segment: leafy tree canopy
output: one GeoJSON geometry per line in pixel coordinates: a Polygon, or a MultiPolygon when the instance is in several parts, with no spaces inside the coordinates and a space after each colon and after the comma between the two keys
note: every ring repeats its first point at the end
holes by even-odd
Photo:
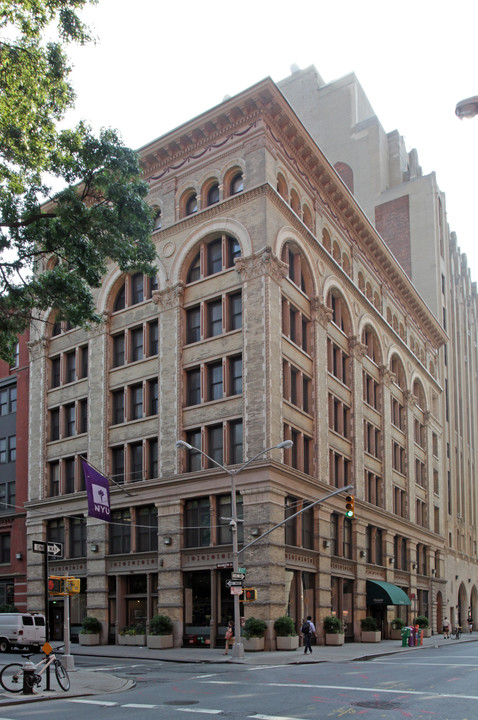
{"type": "Polygon", "coordinates": [[[96,4],[96,0],[0,0],[0,357],[10,360],[17,335],[25,330],[36,311],[55,310],[57,319],[67,319],[75,326],[98,322],[91,290],[99,286],[109,259],[117,262],[123,271],[136,270],[152,274],[155,252],[151,241],[152,221],[151,211],[145,200],[148,188],[142,179],[137,154],[123,145],[117,131],[104,129],[97,137],[83,121],[74,129],[61,129],[58,124],[74,103],[75,95],[69,80],[69,68],[65,48],[70,41],[82,44],[91,40],[90,32],[77,14],[86,4],[96,4]]]}

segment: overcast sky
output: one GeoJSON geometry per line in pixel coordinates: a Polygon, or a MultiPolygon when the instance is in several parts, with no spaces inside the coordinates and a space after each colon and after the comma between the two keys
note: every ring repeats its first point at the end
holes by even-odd
{"type": "Polygon", "coordinates": [[[478,2],[474,0],[404,0],[395,3],[388,0],[337,0],[334,4],[327,0],[243,0],[239,3],[153,0],[102,0],[82,14],[97,35],[97,45],[71,49],[73,84],[77,93],[76,110],[68,120],[87,119],[96,130],[103,126],[117,127],[126,144],[137,149],[222,101],[225,95],[234,95],[268,76],[277,82],[290,74],[291,63],[303,68],[314,65],[326,83],[354,71],[386,132],[397,130],[403,135],[408,149],[415,147],[424,173],[436,171],[439,187],[446,192],[449,225],[457,232],[459,248],[466,253],[473,280],[478,281],[478,229],[477,224],[478,188],[478,118],[460,121],[454,114],[457,101],[478,94],[478,2]]]}

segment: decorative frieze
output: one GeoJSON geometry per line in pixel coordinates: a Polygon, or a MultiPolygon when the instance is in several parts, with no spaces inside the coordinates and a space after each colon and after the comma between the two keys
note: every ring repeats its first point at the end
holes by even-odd
{"type": "Polygon", "coordinates": [[[275,256],[270,247],[266,247],[265,249],[247,258],[240,258],[236,259],[235,266],[244,281],[250,280],[261,276],[268,275],[279,284],[287,276],[288,268],[286,264],[281,261],[275,256]]]}
{"type": "Polygon", "coordinates": [[[162,290],[154,291],[152,294],[152,301],[157,305],[159,312],[180,307],[184,291],[184,284],[181,282],[162,290]]]}

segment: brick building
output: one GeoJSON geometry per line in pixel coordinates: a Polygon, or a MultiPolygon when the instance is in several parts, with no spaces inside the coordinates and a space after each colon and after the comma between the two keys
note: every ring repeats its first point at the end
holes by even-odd
{"type": "Polygon", "coordinates": [[[27,600],[26,572],[27,568],[25,516],[24,504],[28,496],[28,422],[29,374],[28,333],[20,336],[16,347],[14,364],[10,366],[4,361],[0,361],[0,605],[15,605],[19,611],[30,609],[27,600]]]}
{"type": "MultiPolygon", "coordinates": [[[[113,641],[122,627],[147,623],[158,609],[174,619],[175,643],[221,643],[233,601],[225,585],[231,560],[230,477],[199,453],[177,452],[175,441],[181,438],[222,464],[236,466],[288,438],[294,442],[292,450],[271,450],[237,476],[239,516],[243,518],[241,541],[246,542],[335,488],[355,485],[355,519],[345,519],[343,495],[308,510],[243,553],[247,584],[257,588],[258,600],[243,612],[268,621],[267,647],[274,647],[272,621],[288,612],[298,624],[307,613],[319,620],[333,612],[347,620],[347,636],[359,639],[361,617],[375,614],[386,637],[394,616],[436,615],[435,582],[445,583],[445,478],[443,474],[443,431],[440,353],[448,335],[276,85],[268,78],[139,150],[155,216],[158,276],[123,275],[112,265],[95,299],[105,323],[90,333],[49,320],[31,341],[29,548],[32,540],[55,540],[65,543],[65,558],[51,563],[53,570],[82,577],[82,591],[72,612],[76,623],[86,611],[103,620],[103,641],[113,641]],[[112,524],[88,518],[80,455],[120,484],[111,487],[112,524]],[[411,599],[398,608],[384,590],[411,599]]],[[[39,610],[43,603],[39,558],[29,554],[28,593],[39,610]]]]}
{"type": "MultiPolygon", "coordinates": [[[[381,235],[447,334],[448,342],[440,349],[438,375],[443,389],[440,414],[443,430],[439,454],[443,468],[443,479],[435,477],[435,469],[426,467],[428,482],[435,487],[443,481],[440,500],[445,508],[438,528],[444,539],[445,566],[443,576],[433,584],[431,600],[435,608],[435,627],[439,632],[441,625],[441,608],[453,623],[464,625],[470,614],[475,619],[478,615],[478,577],[476,560],[478,539],[476,473],[478,465],[477,429],[478,425],[478,298],[476,284],[472,282],[466,256],[460,252],[455,233],[450,230],[447,220],[445,195],[438,186],[435,173],[423,175],[416,150],[407,151],[404,141],[396,130],[386,134],[354,74],[326,84],[313,66],[293,74],[280,83],[281,89],[381,235]]],[[[395,327],[396,321],[393,316],[386,319],[395,327]]]]}

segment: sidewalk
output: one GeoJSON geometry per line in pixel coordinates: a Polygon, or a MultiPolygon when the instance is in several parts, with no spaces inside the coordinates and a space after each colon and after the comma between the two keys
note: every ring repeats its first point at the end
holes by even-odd
{"type": "MultiPolygon", "coordinates": [[[[464,636],[459,640],[444,640],[442,635],[424,639],[423,646],[402,648],[401,641],[384,640],[379,643],[349,643],[338,647],[314,646],[312,654],[305,655],[302,648],[295,651],[279,651],[246,653],[243,660],[234,660],[231,655],[225,656],[222,649],[192,648],[177,648],[165,650],[153,650],[146,647],[106,645],[100,646],[82,646],[72,643],[70,652],[73,657],[86,656],[97,658],[97,667],[101,665],[101,658],[115,659],[118,665],[126,664],[130,660],[139,661],[143,660],[173,663],[216,664],[235,663],[248,666],[269,666],[369,660],[379,657],[406,652],[410,653],[445,645],[478,641],[478,634],[464,636]]],[[[51,679],[51,691],[30,696],[21,694],[0,693],[0,706],[12,705],[61,698],[66,698],[122,692],[134,687],[135,681],[117,677],[109,672],[103,672],[97,669],[91,671],[82,669],[69,671],[71,683],[70,690],[66,693],[59,689],[53,673],[51,679]]]]}

